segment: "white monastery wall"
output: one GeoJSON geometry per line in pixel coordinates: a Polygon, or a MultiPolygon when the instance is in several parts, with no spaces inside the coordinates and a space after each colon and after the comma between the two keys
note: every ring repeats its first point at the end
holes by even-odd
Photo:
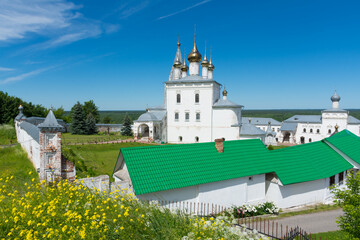
{"type": "Polygon", "coordinates": [[[322,114],[322,127],[321,131],[323,135],[324,139],[325,137],[329,137],[334,131],[336,124],[339,128],[338,131],[343,131],[341,130],[347,129],[347,124],[348,114],[346,113],[338,113],[326,112],[322,114]],[[329,131],[330,129],[331,133],[329,133],[329,131]]]}
{"type": "Polygon", "coordinates": [[[247,177],[238,178],[229,180],[210,183],[188,187],[157,192],[147,194],[137,195],[139,199],[145,200],[172,201],[184,201],[205,203],[216,204],[220,204],[221,206],[228,207],[235,205],[241,205],[247,203],[257,203],[265,200],[265,174],[252,176],[251,180],[247,177]]]}
{"type": "Polygon", "coordinates": [[[32,163],[35,168],[36,169],[40,168],[40,147],[39,143],[34,140],[26,131],[19,126],[17,125],[20,123],[16,123],[16,126],[17,140],[25,151],[27,152],[28,156],[32,163]]]}
{"type": "Polygon", "coordinates": [[[347,129],[353,133],[358,136],[360,136],[360,126],[358,125],[352,124],[348,124],[347,127],[347,129]]]}

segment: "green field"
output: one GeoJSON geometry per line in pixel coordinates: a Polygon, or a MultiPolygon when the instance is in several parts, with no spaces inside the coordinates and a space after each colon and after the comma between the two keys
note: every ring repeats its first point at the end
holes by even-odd
{"type": "Polygon", "coordinates": [[[30,161],[27,157],[26,152],[22,149],[20,145],[10,147],[0,148],[0,168],[1,170],[0,175],[0,179],[5,179],[6,177],[10,178],[13,177],[12,183],[17,191],[21,191],[26,189],[24,183],[30,184],[32,179],[38,181],[38,175],[35,169],[30,161]]]}
{"type": "Polygon", "coordinates": [[[129,143],[105,144],[97,145],[93,144],[87,145],[71,145],[63,146],[62,153],[67,158],[71,161],[75,163],[78,178],[81,178],[89,176],[108,175],[111,177],[120,151],[120,148],[132,147],[147,146],[153,146],[155,145],[133,142],[129,143]]]}
{"type": "Polygon", "coordinates": [[[132,139],[132,137],[126,136],[122,136],[118,134],[114,135],[100,135],[102,134],[94,135],[74,135],[70,133],[63,133],[62,136],[62,144],[67,145],[65,144],[84,143],[88,143],[103,142],[113,141],[120,140],[128,139],[132,139]]]}
{"type": "Polygon", "coordinates": [[[16,138],[16,134],[15,127],[11,125],[0,125],[0,145],[7,145],[12,143],[16,143],[17,142],[16,138]]]}
{"type": "Polygon", "coordinates": [[[321,239],[324,240],[357,240],[353,238],[352,238],[346,233],[342,231],[332,231],[330,232],[317,233],[316,236],[312,236],[311,240],[312,239],[316,240],[315,239],[319,240],[321,236],[321,239]]]}

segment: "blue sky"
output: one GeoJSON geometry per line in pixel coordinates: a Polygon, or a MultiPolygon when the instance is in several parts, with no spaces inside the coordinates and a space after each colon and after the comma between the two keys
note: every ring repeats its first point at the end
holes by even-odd
{"type": "Polygon", "coordinates": [[[1,0],[0,8],[0,90],[34,103],[46,106],[63,107],[68,110],[77,101],[94,100],[101,110],[136,110],[163,103],[163,83],[167,80],[176,50],[176,43],[179,35],[182,48],[191,49],[193,40],[194,24],[197,24],[197,47],[203,55],[205,39],[212,49],[215,68],[214,79],[227,86],[229,100],[245,105],[245,109],[327,108],[331,105],[330,98],[335,88],[342,98],[340,106],[344,108],[359,108],[360,70],[360,1],[307,1],[301,0],[285,1],[222,1],[218,0],[184,1],[108,1],[80,0],[76,1],[54,0],[1,0]]]}

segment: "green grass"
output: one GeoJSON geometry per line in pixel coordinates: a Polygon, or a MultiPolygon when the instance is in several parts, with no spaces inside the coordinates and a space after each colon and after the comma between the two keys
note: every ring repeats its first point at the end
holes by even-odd
{"type": "Polygon", "coordinates": [[[70,133],[63,133],[62,136],[62,144],[66,144],[83,143],[94,143],[95,141],[100,142],[112,141],[128,139],[132,139],[133,138],[128,136],[114,135],[104,135],[100,134],[96,135],[74,135],[70,133]]]}
{"type": "Polygon", "coordinates": [[[319,240],[321,236],[321,239],[324,240],[355,240],[355,239],[350,237],[346,232],[340,231],[333,231],[329,232],[325,232],[314,234],[316,235],[316,239],[313,235],[311,239],[315,239],[319,240]]]}
{"type": "Polygon", "coordinates": [[[18,142],[17,141],[15,127],[11,125],[7,125],[3,124],[5,125],[0,125],[0,145],[5,145],[18,142]]]}
{"type": "Polygon", "coordinates": [[[335,210],[341,208],[339,205],[335,204],[332,205],[328,204],[319,204],[314,206],[309,208],[309,209],[297,211],[291,212],[282,213],[281,211],[279,215],[277,216],[280,218],[289,217],[299,215],[314,213],[318,212],[335,210]]]}
{"type": "Polygon", "coordinates": [[[0,149],[0,178],[4,178],[13,176],[14,180],[14,188],[19,191],[25,188],[24,183],[30,183],[32,179],[39,180],[38,175],[30,160],[28,158],[26,152],[22,149],[20,145],[12,147],[8,147],[0,149]],[[31,172],[31,174],[28,173],[31,172]]]}
{"type": "Polygon", "coordinates": [[[105,144],[98,145],[94,144],[86,145],[71,145],[63,146],[62,152],[65,157],[71,161],[75,163],[76,168],[77,172],[77,176],[81,178],[89,176],[107,175],[112,176],[113,170],[115,165],[121,148],[131,147],[146,146],[153,146],[155,145],[133,142],[127,143],[105,144]]]}

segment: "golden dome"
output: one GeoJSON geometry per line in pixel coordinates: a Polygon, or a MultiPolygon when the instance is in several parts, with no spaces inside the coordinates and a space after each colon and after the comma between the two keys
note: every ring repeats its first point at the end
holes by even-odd
{"type": "Polygon", "coordinates": [[[201,61],[201,66],[204,67],[205,67],[209,66],[209,62],[206,57],[206,53],[202,62],[201,61]]]}
{"type": "Polygon", "coordinates": [[[223,93],[222,91],[223,96],[227,96],[227,92],[228,93],[226,89],[224,87],[223,93]]]}
{"type": "Polygon", "coordinates": [[[192,50],[189,54],[188,57],[188,61],[191,62],[200,62],[202,58],[202,57],[198,50],[197,51],[196,41],[194,41],[194,45],[192,50]]]}
{"type": "Polygon", "coordinates": [[[173,65],[175,68],[180,68],[182,65],[178,58],[177,58],[173,65]]]}
{"type": "Polygon", "coordinates": [[[211,59],[208,66],[208,70],[213,71],[215,67],[214,66],[211,61],[211,59]]]}

